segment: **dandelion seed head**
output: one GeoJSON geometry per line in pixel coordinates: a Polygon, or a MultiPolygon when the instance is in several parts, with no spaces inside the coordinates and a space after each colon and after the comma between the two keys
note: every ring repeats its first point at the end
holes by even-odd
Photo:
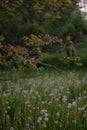
{"type": "Polygon", "coordinates": [[[36,99],[35,95],[34,97],[33,95],[32,99],[36,99]]]}
{"type": "Polygon", "coordinates": [[[9,102],[7,101],[4,103],[9,104],[9,102]]]}
{"type": "Polygon", "coordinates": [[[39,112],[42,114],[47,113],[47,110],[45,109],[43,109],[39,112]]]}
{"type": "Polygon", "coordinates": [[[69,110],[72,106],[71,102],[70,104],[69,102],[67,107],[69,110]]]}
{"type": "Polygon", "coordinates": [[[32,120],[32,118],[30,117],[28,117],[28,120],[32,120]]]}
{"type": "Polygon", "coordinates": [[[42,119],[42,117],[38,117],[37,122],[40,123],[41,123],[42,119]]]}
{"type": "Polygon", "coordinates": [[[85,96],[82,97],[85,99],[87,98],[86,96],[85,96]]]}
{"type": "Polygon", "coordinates": [[[6,119],[9,120],[10,120],[10,116],[8,115],[6,115],[6,119]]]}
{"type": "Polygon", "coordinates": [[[87,94],[87,93],[84,89],[83,93],[86,94],[87,94]]]}
{"type": "Polygon", "coordinates": [[[60,125],[60,129],[62,127],[61,123],[60,125]]]}
{"type": "Polygon", "coordinates": [[[10,127],[10,130],[14,130],[14,127],[10,127]]]}
{"type": "Polygon", "coordinates": [[[59,98],[56,98],[56,101],[59,101],[59,98]]]}
{"type": "Polygon", "coordinates": [[[62,86],[60,86],[59,89],[62,90],[65,88],[62,86]]]}
{"type": "Polygon", "coordinates": [[[55,124],[58,124],[58,121],[54,121],[55,124]]]}
{"type": "Polygon", "coordinates": [[[51,100],[49,103],[48,101],[48,105],[51,105],[52,104],[51,100]]]}
{"type": "Polygon", "coordinates": [[[9,105],[7,108],[8,110],[12,108],[10,107],[9,105]]]}
{"type": "Polygon", "coordinates": [[[86,109],[83,107],[79,107],[78,110],[80,111],[84,111],[86,109]]]}
{"type": "Polygon", "coordinates": [[[25,90],[22,92],[26,95],[28,92],[28,90],[25,90]]]}
{"type": "Polygon", "coordinates": [[[58,112],[55,114],[58,116],[60,116],[60,113],[58,112]]]}
{"type": "Polygon", "coordinates": [[[66,102],[67,100],[67,96],[65,94],[62,99],[62,101],[66,102]]]}
{"type": "Polygon", "coordinates": [[[45,117],[44,120],[45,121],[47,122],[48,121],[48,117],[45,117]]]}
{"type": "Polygon", "coordinates": [[[7,94],[5,93],[3,93],[3,97],[7,97],[7,94]]]}
{"type": "Polygon", "coordinates": [[[83,117],[87,117],[87,113],[85,113],[84,112],[83,117]]]}
{"type": "Polygon", "coordinates": [[[77,106],[77,102],[75,101],[73,101],[72,104],[73,107],[77,106]]]}
{"type": "Polygon", "coordinates": [[[29,101],[25,101],[25,105],[28,105],[30,102],[29,101]]]}
{"type": "Polygon", "coordinates": [[[30,108],[32,106],[28,104],[27,107],[30,108]]]}
{"type": "Polygon", "coordinates": [[[44,113],[44,116],[47,117],[48,117],[48,113],[44,113]]]}

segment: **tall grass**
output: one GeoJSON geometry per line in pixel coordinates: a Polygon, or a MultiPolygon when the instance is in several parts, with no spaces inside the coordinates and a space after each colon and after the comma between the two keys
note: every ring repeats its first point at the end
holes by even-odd
{"type": "MultiPolygon", "coordinates": [[[[87,128],[87,76],[86,72],[78,71],[80,72],[72,71],[67,73],[67,71],[62,72],[58,72],[54,71],[49,73],[46,72],[44,73],[37,72],[36,74],[32,73],[30,78],[23,78],[16,74],[13,78],[12,80],[2,81],[1,80],[0,87],[0,129],[3,130],[86,130],[87,128]]],[[[6,78],[10,77],[6,74],[6,78]]]]}
{"type": "Polygon", "coordinates": [[[28,77],[25,74],[17,73],[4,72],[3,71],[0,75],[0,130],[87,130],[87,71],[86,67],[87,63],[87,58],[86,51],[87,49],[86,40],[85,38],[83,43],[78,44],[79,51],[79,55],[82,57],[82,61],[84,64],[83,68],[79,68],[79,70],[75,69],[76,70],[71,70],[69,69],[65,70],[66,68],[59,60],[59,58],[65,54],[63,51],[57,54],[51,56],[44,59],[45,63],[47,63],[57,67],[57,69],[52,68],[52,66],[47,70],[43,70],[41,73],[40,71],[29,73],[28,77]]]}

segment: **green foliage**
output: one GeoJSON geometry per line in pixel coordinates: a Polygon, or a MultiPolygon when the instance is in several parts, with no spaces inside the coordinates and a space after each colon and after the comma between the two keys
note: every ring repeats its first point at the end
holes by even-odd
{"type": "Polygon", "coordinates": [[[43,32],[43,28],[36,23],[27,23],[23,26],[22,24],[23,28],[24,35],[25,34],[32,34],[30,33],[35,34],[42,34],[43,32]]]}
{"type": "Polygon", "coordinates": [[[70,34],[73,38],[74,41],[80,41],[82,38],[84,30],[85,27],[86,29],[86,25],[87,26],[85,21],[81,14],[77,12],[78,13],[73,14],[71,17],[70,21],[64,26],[63,26],[61,31],[61,35],[66,36],[68,34],[70,34]]]}
{"type": "Polygon", "coordinates": [[[65,22],[64,20],[66,20],[66,16],[69,17],[70,17],[70,12],[72,13],[73,8],[71,8],[77,4],[72,2],[74,1],[72,0],[54,0],[56,1],[50,0],[51,1],[47,0],[48,1],[44,0],[41,1],[37,0],[38,1],[31,0],[33,1],[25,0],[18,0],[12,1],[8,0],[6,1],[0,1],[0,30],[2,35],[3,33],[6,37],[6,41],[8,41],[18,43],[18,38],[24,35],[27,35],[32,33],[35,34],[48,33],[54,35],[58,35],[60,28],[65,22]],[[63,20],[60,20],[62,19],[63,17],[63,20]],[[53,29],[54,27],[54,31],[53,29]],[[15,32],[15,36],[14,34],[15,32]],[[62,22],[62,25],[61,24],[62,22]]]}
{"type": "Polygon", "coordinates": [[[72,56],[68,57],[61,57],[60,60],[61,61],[67,66],[69,67],[67,68],[73,68],[77,66],[78,67],[82,67],[83,65],[81,59],[81,57],[79,56],[70,57],[72,56]]]}
{"type": "MultiPolygon", "coordinates": [[[[32,69],[36,70],[37,68],[37,64],[41,62],[45,56],[46,58],[48,54],[46,53],[51,53],[51,54],[61,49],[64,49],[62,50],[66,51],[66,48],[65,41],[64,41],[56,36],[47,35],[41,35],[43,36],[31,34],[30,35],[21,37],[20,42],[21,42],[23,46],[19,46],[19,45],[14,46],[10,44],[6,45],[3,45],[1,42],[0,51],[0,66],[3,68],[9,67],[9,68],[13,66],[14,67],[17,69],[21,70],[25,68],[26,69],[29,71],[34,70],[32,69]]],[[[79,58],[79,57],[74,56],[73,58],[72,56],[68,57],[68,54],[66,58],[62,58],[62,56],[64,56],[67,54],[65,53],[61,56],[58,53],[59,56],[52,58],[52,56],[51,55],[49,60],[49,57],[44,60],[45,62],[49,64],[49,63],[59,68],[59,66],[63,67],[65,63],[66,67],[68,66],[68,68],[76,66],[81,66],[82,63],[81,62],[79,58]]],[[[70,41],[70,44],[68,48],[70,52],[71,55],[74,55],[72,54],[73,52],[75,56],[77,52],[77,51],[73,44],[72,45],[70,41]]],[[[1,39],[2,41],[4,38],[2,34],[1,39]]],[[[60,53],[60,51],[58,52],[60,53]]]]}

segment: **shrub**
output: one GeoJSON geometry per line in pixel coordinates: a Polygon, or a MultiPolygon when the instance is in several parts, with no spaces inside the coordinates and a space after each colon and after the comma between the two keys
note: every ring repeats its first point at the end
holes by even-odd
{"type": "Polygon", "coordinates": [[[86,28],[86,23],[84,19],[80,13],[76,13],[72,15],[70,20],[66,25],[62,27],[61,34],[61,35],[66,36],[64,35],[71,34],[72,36],[74,41],[80,41],[81,40],[83,36],[83,32],[85,32],[87,31],[83,28],[86,28]]]}

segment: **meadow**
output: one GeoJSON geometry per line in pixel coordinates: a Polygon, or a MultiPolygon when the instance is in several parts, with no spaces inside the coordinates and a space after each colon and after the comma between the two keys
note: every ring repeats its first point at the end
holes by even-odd
{"type": "MultiPolygon", "coordinates": [[[[87,75],[86,71],[81,70],[77,71],[75,70],[69,71],[71,70],[67,71],[53,71],[47,72],[49,71],[39,72],[39,71],[32,74],[31,75],[31,76],[27,78],[28,77],[25,78],[19,74],[14,74],[12,80],[2,81],[1,80],[0,87],[0,130],[86,130],[87,128],[87,75]]],[[[6,78],[8,78],[10,73],[6,73],[6,78]]]]}
{"type": "MultiPolygon", "coordinates": [[[[87,14],[80,11],[82,8],[79,2],[82,0],[18,0],[0,0],[0,130],[87,130],[87,19],[85,19],[87,14]]],[[[86,7],[85,0],[83,0],[82,2],[85,8],[86,7]]]]}
{"type": "Polygon", "coordinates": [[[59,58],[63,56],[65,52],[58,53],[45,58],[44,62],[52,65],[54,65],[40,71],[36,71],[29,73],[25,74],[20,72],[6,71],[0,71],[0,130],[87,130],[87,67],[86,69],[87,63],[87,53],[86,55],[87,46],[86,48],[87,37],[83,43],[77,44],[78,49],[79,47],[79,52],[83,66],[81,67],[72,68],[72,69],[65,67],[65,65],[59,61],[59,58]],[[57,66],[56,70],[53,66],[57,66]]]}

